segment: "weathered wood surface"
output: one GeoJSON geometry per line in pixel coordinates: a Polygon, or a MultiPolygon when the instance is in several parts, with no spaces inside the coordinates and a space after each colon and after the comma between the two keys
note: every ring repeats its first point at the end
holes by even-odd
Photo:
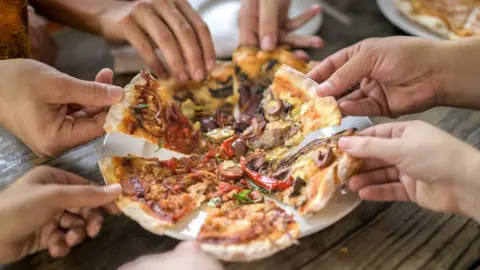
{"type": "MultiPolygon", "coordinates": [[[[409,203],[374,203],[364,202],[348,216],[325,230],[301,240],[299,246],[295,246],[268,259],[248,264],[227,264],[227,269],[430,269],[474,269],[480,253],[480,231],[478,225],[473,221],[461,216],[432,213],[409,203]]],[[[31,256],[17,263],[2,268],[6,269],[112,269],[141,255],[171,250],[178,242],[168,237],[158,237],[143,230],[134,222],[125,217],[107,217],[102,233],[96,239],[88,241],[76,248],[65,259],[53,260],[45,252],[31,256]]],[[[43,163],[73,172],[98,182],[102,179],[96,164],[101,146],[100,139],[51,160],[39,160],[20,142],[0,128],[0,188],[4,186],[37,164],[43,163]]],[[[312,51],[313,59],[321,59],[332,52],[368,37],[403,34],[393,26],[381,15],[374,0],[331,0],[329,2],[352,17],[354,23],[348,27],[327,16],[319,34],[326,39],[327,49],[312,51]]],[[[61,48],[57,68],[74,76],[86,79],[93,79],[96,72],[103,67],[112,65],[107,46],[100,39],[65,29],[56,36],[61,48]]],[[[480,147],[480,112],[447,108],[437,108],[424,113],[403,117],[394,121],[420,119],[436,125],[475,146],[480,147]]],[[[117,83],[124,84],[129,80],[129,75],[116,78],[117,83]]],[[[393,120],[379,118],[372,120],[377,123],[393,120]]]]}

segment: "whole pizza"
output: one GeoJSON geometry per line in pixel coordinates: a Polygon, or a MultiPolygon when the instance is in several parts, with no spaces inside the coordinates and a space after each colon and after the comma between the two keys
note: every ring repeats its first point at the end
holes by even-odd
{"type": "Polygon", "coordinates": [[[393,0],[398,11],[408,19],[426,28],[440,36],[447,39],[454,39],[472,36],[480,36],[480,0],[393,0]]]}
{"type": "Polygon", "coordinates": [[[315,92],[317,84],[304,74],[310,70],[310,64],[299,60],[284,46],[268,53],[254,47],[241,46],[235,51],[232,62],[220,62],[205,81],[180,85],[174,79],[160,80],[147,72],[137,75],[125,89],[124,101],[111,107],[104,127],[108,133],[119,132],[143,139],[162,148],[181,153],[185,157],[166,160],[133,156],[107,157],[100,160],[99,165],[107,184],[120,183],[123,191],[116,203],[123,213],[139,223],[143,228],[160,235],[173,228],[200,207],[207,207],[208,215],[197,236],[196,240],[204,250],[225,261],[248,261],[267,257],[296,243],[300,235],[300,227],[291,214],[280,207],[277,202],[291,205],[302,215],[314,215],[324,208],[337,190],[360,168],[360,162],[338,149],[338,139],[342,136],[352,136],[356,130],[347,130],[327,138],[319,138],[300,148],[300,144],[307,135],[321,128],[340,125],[342,116],[334,97],[319,97],[315,92]]]}

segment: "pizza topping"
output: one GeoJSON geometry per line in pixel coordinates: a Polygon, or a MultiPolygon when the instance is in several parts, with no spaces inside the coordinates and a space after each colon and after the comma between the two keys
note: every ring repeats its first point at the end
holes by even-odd
{"type": "Polygon", "coordinates": [[[245,162],[245,158],[242,158],[240,161],[242,168],[252,181],[259,186],[264,188],[269,191],[279,190],[284,190],[291,186],[293,183],[293,181],[291,177],[286,181],[278,181],[278,180],[261,174],[253,170],[248,168],[245,162]]]}
{"type": "Polygon", "coordinates": [[[299,196],[301,193],[301,189],[307,185],[307,183],[302,178],[298,177],[297,176],[294,180],[292,192],[290,193],[290,197],[299,196]]]}
{"type": "Polygon", "coordinates": [[[236,157],[239,158],[243,156],[247,153],[248,149],[247,145],[244,139],[240,138],[237,138],[232,144],[234,151],[236,157]]]}
{"type": "Polygon", "coordinates": [[[269,101],[264,108],[265,112],[268,116],[275,117],[275,116],[279,117],[282,112],[283,108],[283,104],[282,100],[278,99],[274,99],[270,101],[269,101]]]}
{"type": "Polygon", "coordinates": [[[263,195],[261,195],[258,191],[246,190],[242,190],[242,191],[236,194],[233,194],[233,198],[237,200],[240,204],[244,204],[257,203],[263,200],[263,195]]]}
{"type": "Polygon", "coordinates": [[[265,127],[267,123],[263,115],[264,114],[257,114],[251,121],[251,125],[244,132],[242,136],[247,139],[252,138],[261,134],[265,127]]]}
{"type": "Polygon", "coordinates": [[[221,146],[223,151],[231,158],[233,158],[235,155],[235,151],[232,145],[233,143],[237,138],[237,136],[235,135],[230,138],[224,141],[221,146]]]}
{"type": "Polygon", "coordinates": [[[237,180],[241,179],[243,175],[243,171],[240,165],[236,164],[233,161],[229,160],[228,161],[224,161],[220,164],[218,168],[218,172],[219,176],[226,180],[237,180]]]}
{"type": "Polygon", "coordinates": [[[213,88],[209,88],[209,91],[213,98],[226,98],[233,95],[233,81],[231,76],[228,81],[222,84],[219,83],[217,84],[220,84],[220,87],[212,89],[213,88]]]}
{"type": "Polygon", "coordinates": [[[226,127],[224,128],[220,128],[214,129],[205,134],[208,137],[218,142],[220,142],[234,135],[235,131],[230,127],[226,127]]]}
{"type": "Polygon", "coordinates": [[[291,168],[287,167],[283,167],[285,168],[278,169],[274,174],[273,172],[272,177],[280,181],[287,181],[290,176],[292,171],[291,168]]]}
{"type": "Polygon", "coordinates": [[[327,167],[333,162],[334,156],[332,149],[328,146],[327,145],[327,149],[320,149],[317,154],[315,160],[315,164],[318,168],[322,169],[327,167]]]}
{"type": "Polygon", "coordinates": [[[221,205],[223,201],[222,200],[220,197],[215,197],[213,198],[209,201],[207,205],[210,207],[215,208],[221,205]]]}
{"type": "Polygon", "coordinates": [[[274,59],[273,59],[269,61],[265,64],[265,71],[271,71],[278,62],[278,60],[274,59]]]}
{"type": "Polygon", "coordinates": [[[214,129],[218,128],[216,121],[212,118],[214,117],[206,117],[208,118],[203,118],[201,119],[201,123],[202,131],[207,132],[208,132],[214,129]]]}
{"type": "Polygon", "coordinates": [[[245,158],[245,163],[248,168],[255,171],[259,171],[265,164],[266,166],[266,154],[263,152],[258,151],[251,154],[245,158]]]}
{"type": "Polygon", "coordinates": [[[267,150],[274,148],[278,146],[284,145],[286,140],[293,136],[294,134],[300,130],[300,125],[296,125],[286,122],[282,122],[278,121],[276,122],[272,122],[268,124],[263,133],[259,136],[253,138],[248,141],[249,147],[255,149],[259,148],[267,150]]]}

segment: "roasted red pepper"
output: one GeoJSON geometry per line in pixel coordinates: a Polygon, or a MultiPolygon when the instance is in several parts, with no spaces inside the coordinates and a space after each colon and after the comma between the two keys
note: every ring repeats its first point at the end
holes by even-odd
{"type": "Polygon", "coordinates": [[[284,190],[288,188],[293,185],[293,180],[291,176],[288,180],[289,181],[280,181],[270,177],[266,176],[263,175],[255,171],[248,168],[244,158],[243,156],[240,160],[241,167],[251,180],[257,185],[269,191],[280,191],[284,190]]]}
{"type": "Polygon", "coordinates": [[[232,158],[235,156],[235,152],[232,146],[232,143],[239,137],[235,135],[230,138],[226,140],[222,143],[222,148],[229,157],[232,158]]]}
{"type": "Polygon", "coordinates": [[[165,161],[161,161],[160,164],[169,168],[174,175],[176,172],[177,160],[176,158],[172,158],[170,159],[165,161]]]}

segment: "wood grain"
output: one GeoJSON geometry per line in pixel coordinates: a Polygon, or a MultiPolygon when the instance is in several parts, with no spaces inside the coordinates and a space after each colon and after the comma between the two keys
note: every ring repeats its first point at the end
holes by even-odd
{"type": "MultiPolygon", "coordinates": [[[[480,251],[480,232],[478,224],[462,216],[433,213],[409,203],[377,203],[363,202],[357,209],[334,225],[320,232],[300,240],[300,245],[292,247],[268,259],[246,264],[230,263],[225,265],[227,269],[386,269],[470,269],[476,269],[480,251]]],[[[54,260],[44,252],[29,257],[17,263],[0,267],[4,269],[113,269],[139,256],[171,250],[179,242],[167,237],[161,237],[148,233],[126,217],[107,217],[102,232],[96,239],[90,240],[77,247],[66,258],[54,260]]],[[[36,158],[21,142],[0,128],[0,189],[40,163],[71,171],[101,184],[102,179],[96,163],[100,154],[102,138],[57,157],[46,160],[36,158]]],[[[366,38],[404,34],[386,20],[379,11],[374,0],[332,0],[328,2],[352,18],[352,25],[348,27],[327,16],[319,34],[326,39],[327,48],[320,50],[309,51],[315,60],[320,60],[339,49],[366,38]]],[[[55,36],[61,50],[55,66],[60,70],[83,79],[93,79],[97,71],[106,66],[111,68],[112,62],[108,47],[101,39],[63,28],[55,36]]],[[[434,124],[475,146],[480,147],[480,112],[448,108],[436,108],[423,113],[405,116],[397,119],[374,118],[376,124],[390,121],[421,120],[434,124]]],[[[122,76],[115,79],[117,84],[125,85],[132,76],[122,76]]]]}

